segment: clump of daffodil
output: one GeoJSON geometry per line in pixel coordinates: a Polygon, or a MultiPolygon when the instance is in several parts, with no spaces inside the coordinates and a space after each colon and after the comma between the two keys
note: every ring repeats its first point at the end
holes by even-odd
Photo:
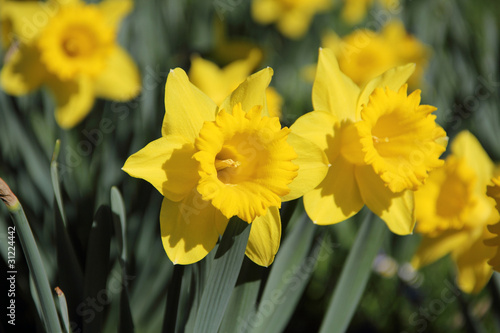
{"type": "Polygon", "coordinates": [[[342,10],[342,19],[346,22],[352,25],[356,24],[362,21],[366,16],[369,8],[373,6],[375,2],[382,6],[383,8],[388,9],[397,9],[400,5],[399,0],[343,0],[344,4],[342,10]]]}
{"type": "Polygon", "coordinates": [[[59,125],[64,128],[72,128],[90,112],[96,96],[121,101],[126,101],[136,96],[140,90],[140,79],[136,65],[127,53],[116,42],[118,27],[122,18],[131,10],[132,1],[106,0],[97,5],[88,5],[80,1],[72,1],[26,2],[5,1],[2,8],[2,29],[8,40],[3,42],[15,48],[7,58],[0,74],[1,86],[7,92],[14,95],[24,95],[42,86],[46,86],[55,98],[56,105],[55,116],[59,125]],[[31,22],[26,18],[46,17],[48,19],[31,22]],[[19,43],[12,43],[11,36],[17,39],[19,43]]]}
{"type": "Polygon", "coordinates": [[[365,204],[386,222],[392,232],[403,235],[411,233],[414,226],[414,191],[422,185],[431,169],[441,166],[443,162],[439,157],[445,149],[446,133],[435,122],[434,107],[420,104],[420,90],[407,95],[406,81],[413,71],[413,64],[395,68],[370,81],[361,88],[340,70],[334,53],[328,49],[321,49],[312,97],[314,111],[299,118],[291,128],[297,134],[317,144],[326,153],[330,166],[328,173],[320,185],[304,196],[305,210],[315,223],[325,225],[340,222],[356,214],[365,204]]]}
{"type": "Polygon", "coordinates": [[[303,37],[307,31],[313,18],[316,13],[325,11],[329,9],[331,5],[331,1],[327,0],[253,0],[252,5],[252,15],[255,21],[261,24],[265,24],[276,23],[278,30],[285,36],[289,38],[296,39],[303,37]]]}
{"type": "MultiPolygon", "coordinates": [[[[496,237],[489,238],[484,241],[485,245],[490,246],[494,248],[494,255],[491,256],[488,264],[492,266],[495,271],[500,272],[500,220],[492,225],[488,225],[488,230],[496,237]]],[[[496,209],[500,212],[500,176],[492,179],[493,185],[487,186],[487,195],[495,200],[496,204],[496,209]]]]}
{"type": "Polygon", "coordinates": [[[332,49],[337,57],[339,63],[340,69],[356,83],[361,86],[377,76],[394,67],[412,63],[416,64],[415,71],[408,81],[411,86],[418,86],[422,78],[425,68],[427,64],[430,52],[427,47],[414,37],[407,33],[402,22],[398,21],[390,21],[379,33],[366,29],[358,29],[341,39],[333,30],[325,34],[322,41],[324,47],[332,49]]]}
{"type": "Polygon", "coordinates": [[[273,71],[267,68],[251,76],[241,84],[218,106],[207,96],[192,84],[183,70],[178,68],[171,71],[167,79],[165,91],[165,115],[162,128],[162,137],[150,143],[126,161],[123,170],[132,176],[148,180],[164,197],[160,217],[161,232],[164,249],[171,260],[177,264],[189,264],[201,260],[214,248],[219,236],[223,234],[229,219],[234,216],[252,224],[246,252],[247,256],[257,264],[267,266],[272,263],[280,243],[281,227],[279,212],[281,202],[299,197],[319,183],[327,171],[326,159],[319,148],[310,142],[295,135],[287,128],[282,128],[278,118],[268,116],[265,91],[271,79],[273,71]]]}
{"type": "Polygon", "coordinates": [[[414,267],[419,268],[429,264],[450,253],[456,265],[458,272],[458,285],[465,293],[478,293],[488,281],[492,273],[491,267],[487,264],[487,260],[493,257],[494,249],[485,245],[483,241],[493,236],[488,230],[487,225],[498,221],[499,215],[496,209],[494,200],[486,195],[487,186],[494,172],[495,166],[474,136],[469,131],[463,131],[457,135],[451,146],[451,153],[446,159],[444,166],[431,172],[426,184],[415,193],[417,222],[416,231],[423,235],[423,239],[412,261],[414,267]]]}
{"type": "MultiPolygon", "coordinates": [[[[188,74],[190,81],[213,100],[219,106],[228,95],[232,92],[251,74],[262,58],[261,52],[257,49],[254,49],[249,52],[247,58],[234,61],[222,68],[216,64],[197,55],[192,57],[191,66],[188,74]]],[[[283,101],[278,92],[272,87],[266,88],[266,96],[269,114],[272,117],[281,117],[281,109],[283,101]]]]}

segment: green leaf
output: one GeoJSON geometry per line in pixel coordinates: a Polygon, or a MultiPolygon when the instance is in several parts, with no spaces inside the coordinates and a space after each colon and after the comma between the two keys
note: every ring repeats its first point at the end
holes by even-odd
{"type": "MultiPolygon", "coordinates": [[[[189,313],[186,319],[185,326],[185,332],[193,332],[196,321],[198,308],[203,294],[203,291],[207,283],[211,269],[211,266],[214,261],[215,255],[218,249],[219,244],[216,244],[215,248],[202,260],[192,265],[192,280],[183,282],[183,288],[187,288],[190,290],[189,294],[190,300],[188,309],[189,313]]],[[[179,324],[184,323],[179,321],[180,317],[178,320],[179,324]]]]}
{"type": "Polygon", "coordinates": [[[263,274],[269,268],[262,267],[257,265],[247,258],[245,258],[234,290],[232,294],[220,328],[219,332],[239,332],[239,324],[255,312],[256,308],[257,300],[261,286],[263,274]]]}
{"type": "Polygon", "coordinates": [[[318,255],[321,242],[317,241],[312,247],[316,227],[305,213],[294,226],[290,233],[281,246],[274,262],[256,313],[246,318],[241,322],[248,331],[253,328],[252,332],[279,332],[284,330],[296,307],[313,271],[318,255]]]}
{"type": "MultiPolygon", "coordinates": [[[[42,315],[42,318],[47,332],[62,332],[52,292],[39,250],[22,206],[16,198],[17,203],[8,207],[14,223],[13,235],[19,239],[30,272],[30,276],[33,280],[38,298],[40,306],[39,310],[42,315]]],[[[2,199],[7,193],[0,192],[2,199]]],[[[8,270],[6,274],[10,274],[8,270]]],[[[3,184],[3,180],[0,180],[3,184]]],[[[16,197],[12,194],[14,198],[16,197]]]]}
{"type": "Polygon", "coordinates": [[[357,307],[363,293],[372,270],[372,264],[384,239],[388,232],[386,225],[377,217],[373,213],[368,212],[356,238],[355,242],[349,254],[333,294],[333,296],[321,326],[320,333],[328,333],[345,332],[357,307]]]}
{"type": "Polygon", "coordinates": [[[182,280],[184,270],[184,266],[180,265],[175,265],[172,279],[169,285],[167,296],[167,303],[165,308],[165,312],[162,332],[166,333],[175,331],[179,304],[182,280]]]}
{"type": "Polygon", "coordinates": [[[55,289],[58,297],[59,305],[59,313],[62,320],[64,331],[66,333],[70,333],[70,324],[68,311],[66,298],[62,290],[58,287],[56,287],[55,289]]]}
{"type": "Polygon", "coordinates": [[[110,301],[110,292],[106,288],[109,267],[111,231],[111,212],[108,206],[100,206],[95,216],[90,233],[89,238],[86,262],[84,289],[84,299],[92,301],[87,301],[80,311],[85,314],[83,320],[83,332],[86,333],[98,332],[102,331],[104,319],[105,308],[110,301]]]}
{"type": "Polygon", "coordinates": [[[83,278],[83,270],[67,230],[67,220],[60,188],[60,184],[57,159],[59,148],[59,141],[57,141],[55,147],[53,157],[50,168],[52,184],[54,196],[54,215],[56,248],[58,269],[59,287],[65,291],[67,297],[70,319],[79,325],[82,318],[75,311],[84,299],[83,294],[84,279],[83,278]]]}
{"type": "Polygon", "coordinates": [[[217,332],[237,280],[244,257],[251,226],[251,225],[234,216],[229,222],[216,253],[206,285],[204,289],[199,308],[197,314],[194,328],[194,332],[201,332],[206,333],[217,332]]]}
{"type": "Polygon", "coordinates": [[[128,289],[128,284],[124,282],[127,276],[127,261],[126,222],[126,216],[125,207],[121,193],[116,187],[112,187],[110,196],[111,198],[111,208],[113,216],[113,222],[118,248],[120,255],[120,259],[119,259],[122,272],[122,286],[120,298],[120,308],[118,322],[119,322],[118,331],[126,333],[127,332],[134,332],[134,324],[130,307],[130,299],[128,289]]]}

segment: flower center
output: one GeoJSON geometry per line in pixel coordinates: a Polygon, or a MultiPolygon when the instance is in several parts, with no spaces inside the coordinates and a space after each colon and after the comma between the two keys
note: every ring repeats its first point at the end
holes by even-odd
{"type": "Polygon", "coordinates": [[[435,116],[430,113],[436,108],[426,105],[420,105],[420,91],[415,91],[410,96],[406,96],[407,86],[405,85],[397,92],[387,89],[376,89],[370,97],[370,101],[363,109],[361,113],[362,120],[356,123],[347,125],[342,134],[343,145],[341,151],[348,160],[356,164],[370,164],[390,189],[394,192],[398,192],[408,189],[415,190],[424,182],[428,175],[428,171],[444,164],[439,158],[446,148],[436,141],[446,136],[444,130],[435,123],[435,116]]]}
{"type": "Polygon", "coordinates": [[[287,127],[282,129],[278,118],[261,117],[261,107],[255,107],[245,113],[239,104],[234,107],[232,115],[222,110],[213,122],[205,122],[196,141],[195,145],[198,151],[193,157],[199,162],[199,170],[200,180],[197,188],[203,199],[209,201],[228,218],[236,215],[250,223],[258,216],[264,215],[269,207],[281,205],[281,197],[289,193],[288,184],[296,177],[298,168],[291,161],[297,157],[293,149],[286,141],[290,131],[287,127]]]}
{"type": "Polygon", "coordinates": [[[431,235],[436,235],[444,231],[452,229],[460,229],[467,226],[472,228],[476,226],[477,221],[484,221],[489,213],[487,203],[479,199],[475,191],[477,178],[473,171],[466,163],[465,159],[459,159],[452,155],[447,158],[444,166],[433,171],[430,175],[425,185],[415,193],[417,205],[417,218],[419,221],[416,229],[419,233],[423,233],[431,235]]]}
{"type": "Polygon", "coordinates": [[[63,80],[72,79],[81,74],[96,76],[105,68],[108,57],[114,45],[115,33],[114,29],[108,25],[104,17],[94,5],[73,5],[63,7],[50,21],[42,32],[38,44],[41,51],[41,58],[48,70],[63,80]]]}

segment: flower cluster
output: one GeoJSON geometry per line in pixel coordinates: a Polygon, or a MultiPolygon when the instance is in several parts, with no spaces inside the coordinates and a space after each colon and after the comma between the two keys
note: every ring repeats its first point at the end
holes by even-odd
{"type": "MultiPolygon", "coordinates": [[[[316,225],[328,225],[347,220],[366,206],[383,220],[394,234],[409,235],[415,229],[424,238],[411,264],[418,269],[450,253],[458,268],[458,284],[465,292],[479,292],[495,269],[499,269],[500,215],[493,204],[500,197],[500,179],[494,178],[496,167],[470,132],[463,132],[456,136],[446,161],[439,158],[446,150],[448,139],[446,133],[436,122],[435,107],[421,103],[421,90],[407,91],[419,85],[430,51],[407,31],[401,22],[391,21],[379,32],[359,29],[342,38],[331,31],[324,36],[312,89],[313,111],[303,114],[288,129],[280,124],[282,97],[269,85],[274,71],[269,67],[250,75],[263,60],[263,51],[257,47],[248,48],[246,57],[233,61],[222,67],[197,55],[192,57],[188,76],[180,67],[170,71],[165,88],[165,113],[160,137],[129,157],[122,168],[129,175],[147,180],[164,196],[160,214],[161,235],[165,251],[174,264],[189,264],[202,260],[214,247],[234,215],[252,225],[245,254],[258,265],[269,266],[277,253],[281,237],[280,207],[283,202],[303,197],[305,211],[316,225]]],[[[131,1],[106,0],[97,5],[71,0],[63,3],[23,2],[6,1],[2,3],[2,45],[9,50],[0,74],[2,88],[12,95],[23,95],[45,85],[54,95],[56,120],[63,129],[75,126],[89,113],[97,96],[125,102],[140,93],[139,73],[132,59],[116,42],[120,22],[131,9],[131,1]],[[26,29],[26,18],[47,11],[49,5],[51,16],[42,23],[26,29]]],[[[265,24],[275,22],[282,33],[289,38],[298,38],[304,35],[314,15],[329,8],[330,1],[254,0],[251,11],[257,22],[265,24]]],[[[373,1],[346,1],[343,8],[344,19],[351,23],[360,21],[373,1]]],[[[379,1],[384,7],[399,5],[398,1],[379,1]]]]}

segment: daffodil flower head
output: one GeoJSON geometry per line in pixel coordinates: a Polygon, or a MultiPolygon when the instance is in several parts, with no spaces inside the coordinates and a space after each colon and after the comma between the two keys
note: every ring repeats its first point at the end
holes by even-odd
{"type": "Polygon", "coordinates": [[[328,169],[324,153],[314,144],[297,136],[287,128],[281,128],[278,117],[268,117],[266,91],[273,73],[272,69],[267,68],[249,77],[218,106],[190,82],[182,69],[172,70],[168,77],[165,90],[165,114],[162,130],[162,136],[128,158],[123,169],[132,176],[146,179],[164,195],[160,218],[163,246],[171,261],[178,264],[189,264],[201,260],[213,249],[219,237],[224,231],[230,218],[236,216],[252,224],[246,254],[254,262],[265,267],[271,264],[279,247],[281,228],[279,209],[281,202],[298,198],[316,186],[324,177],[328,169]]]}
{"type": "Polygon", "coordinates": [[[416,231],[423,235],[422,241],[412,261],[412,267],[420,268],[450,254],[457,268],[458,276],[457,283],[461,290],[468,293],[478,293],[488,281],[492,273],[492,269],[488,262],[495,255],[495,248],[484,245],[494,236],[492,232],[499,230],[488,225],[498,222],[500,218],[498,211],[494,208],[495,202],[486,195],[486,189],[495,170],[495,166],[476,138],[469,131],[462,131],[454,139],[451,145],[451,153],[446,159],[443,166],[432,171],[427,181],[415,194],[417,223],[416,231]]]}
{"type": "Polygon", "coordinates": [[[6,58],[6,62],[0,73],[1,86],[7,92],[14,95],[24,95],[42,86],[48,87],[56,102],[55,117],[59,125],[64,128],[71,128],[80,122],[91,110],[96,96],[119,101],[128,101],[140,92],[140,79],[137,67],[132,59],[116,42],[118,27],[121,20],[132,9],[132,1],[105,0],[95,5],[76,0],[69,1],[27,1],[23,2],[7,1],[2,5],[2,30],[18,40],[19,44],[12,44],[10,39],[3,42],[12,45],[12,53],[6,58]],[[47,20],[32,22],[26,18],[45,17],[47,20]]]}
{"type": "Polygon", "coordinates": [[[114,45],[116,34],[114,28],[108,24],[104,16],[95,5],[85,5],[81,3],[62,7],[41,32],[38,44],[41,54],[41,59],[48,71],[56,75],[62,80],[74,79],[77,75],[85,74],[95,78],[105,67],[114,45]]]}
{"type": "Polygon", "coordinates": [[[313,105],[315,110],[301,117],[291,126],[292,131],[322,147],[328,159],[330,168],[322,183],[312,191],[304,195],[304,203],[307,213],[315,223],[324,225],[340,222],[354,215],[366,204],[372,211],[383,219],[394,234],[411,234],[415,223],[413,191],[424,183],[430,170],[443,164],[439,158],[446,146],[446,132],[435,123],[434,107],[420,104],[420,91],[415,91],[408,96],[406,82],[413,72],[415,65],[411,64],[394,68],[371,80],[360,88],[340,70],[336,57],[330,49],[321,49],[313,91],[313,105]]]}

